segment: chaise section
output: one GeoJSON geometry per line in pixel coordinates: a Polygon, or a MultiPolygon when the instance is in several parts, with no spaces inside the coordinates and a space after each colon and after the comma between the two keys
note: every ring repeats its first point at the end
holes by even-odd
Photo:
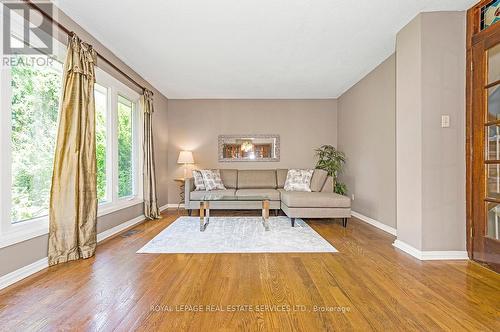
{"type": "Polygon", "coordinates": [[[279,189],[281,196],[281,209],[292,221],[292,227],[296,218],[341,218],[343,226],[347,227],[347,221],[351,216],[351,200],[347,197],[331,192],[327,192],[323,191],[319,192],[288,192],[282,189],[279,189]]]}
{"type": "Polygon", "coordinates": [[[298,208],[333,208],[331,207],[340,208],[350,208],[351,201],[348,197],[334,193],[322,192],[288,192],[283,190],[281,193],[281,199],[283,203],[289,207],[298,208]]]}

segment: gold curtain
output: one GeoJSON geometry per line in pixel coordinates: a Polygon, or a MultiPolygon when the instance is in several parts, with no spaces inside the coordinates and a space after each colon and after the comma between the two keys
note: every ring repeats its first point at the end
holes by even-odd
{"type": "Polygon", "coordinates": [[[68,41],[68,48],[64,67],[62,96],[60,108],[60,117],[56,144],[50,201],[49,223],[49,245],[48,250],[49,266],[64,262],[94,256],[96,244],[97,198],[95,127],[95,114],[94,91],[96,53],[91,46],[81,41],[75,34],[70,34],[68,41]]]}
{"type": "Polygon", "coordinates": [[[156,187],[156,182],[154,158],[153,133],[152,124],[152,118],[154,110],[153,101],[153,93],[148,90],[144,90],[141,100],[144,116],[144,143],[143,147],[144,153],[143,187],[144,199],[144,215],[149,219],[158,219],[160,216],[157,200],[156,187]]]}

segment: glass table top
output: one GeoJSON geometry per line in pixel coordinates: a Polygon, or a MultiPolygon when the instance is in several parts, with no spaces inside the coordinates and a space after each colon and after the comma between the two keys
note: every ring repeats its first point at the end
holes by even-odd
{"type": "Polygon", "coordinates": [[[269,197],[264,195],[248,196],[240,196],[234,195],[236,196],[217,194],[207,194],[202,197],[201,201],[260,201],[269,200],[269,197]]]}

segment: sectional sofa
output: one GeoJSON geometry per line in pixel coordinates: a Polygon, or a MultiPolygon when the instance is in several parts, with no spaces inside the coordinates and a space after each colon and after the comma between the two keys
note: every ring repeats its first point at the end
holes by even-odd
{"type": "MultiPolygon", "coordinates": [[[[323,170],[315,170],[311,182],[311,192],[302,192],[284,191],[284,187],[288,169],[254,170],[220,169],[220,173],[226,190],[202,191],[195,191],[193,178],[186,179],[185,188],[185,206],[190,216],[193,209],[199,209],[203,197],[208,193],[212,193],[227,196],[267,196],[270,201],[270,209],[274,209],[276,213],[281,209],[292,221],[292,227],[296,218],[342,218],[343,227],[347,227],[347,221],[351,216],[351,199],[333,192],[333,179],[323,170]]],[[[210,209],[260,209],[261,205],[251,201],[217,201],[210,203],[210,209]]]]}

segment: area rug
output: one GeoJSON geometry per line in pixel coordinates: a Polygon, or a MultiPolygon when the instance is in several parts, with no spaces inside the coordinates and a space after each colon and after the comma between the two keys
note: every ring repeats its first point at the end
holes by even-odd
{"type": "Polygon", "coordinates": [[[338,252],[335,248],[301,219],[296,219],[295,227],[291,227],[290,219],[283,216],[269,218],[270,230],[265,232],[261,217],[211,217],[209,224],[204,232],[200,232],[199,217],[180,217],[139,250],[137,253],[301,253],[338,252]]]}

